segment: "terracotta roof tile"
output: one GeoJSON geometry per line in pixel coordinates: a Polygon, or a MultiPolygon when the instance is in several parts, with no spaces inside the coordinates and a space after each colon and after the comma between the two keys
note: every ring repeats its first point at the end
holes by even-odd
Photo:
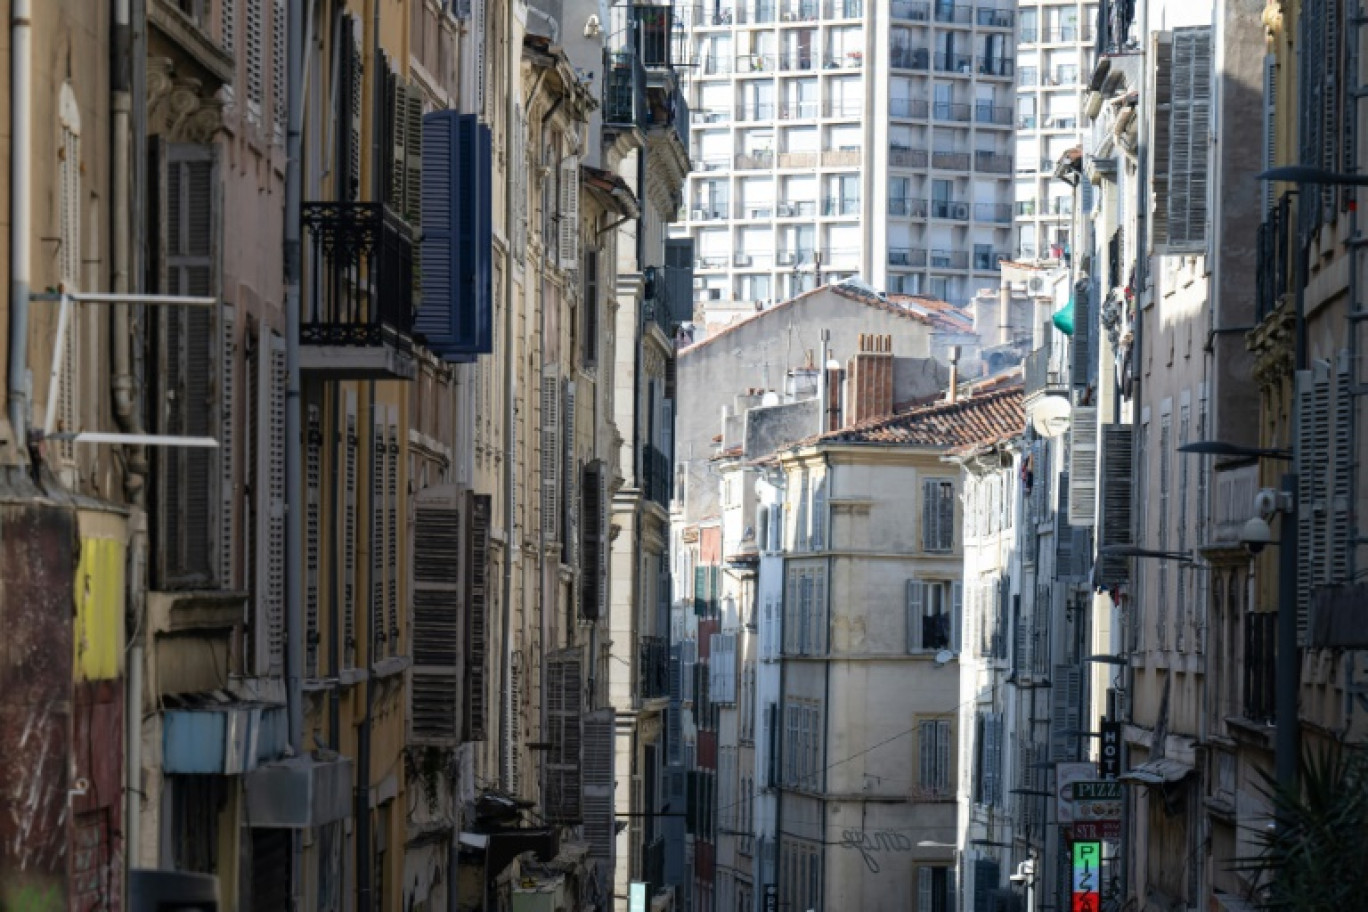
{"type": "Polygon", "coordinates": [[[957,448],[1003,440],[1020,434],[1025,426],[1022,388],[1016,386],[963,398],[953,403],[939,402],[897,415],[874,419],[806,441],[808,445],[819,443],[895,445],[957,448]]]}

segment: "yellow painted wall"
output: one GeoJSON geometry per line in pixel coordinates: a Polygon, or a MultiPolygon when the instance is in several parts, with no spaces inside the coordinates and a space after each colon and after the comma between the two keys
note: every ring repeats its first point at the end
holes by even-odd
{"type": "MultiPolygon", "coordinates": [[[[124,592],[125,548],[122,538],[106,537],[101,529],[92,529],[91,525],[115,525],[107,520],[90,522],[82,516],[80,554],[75,581],[74,674],[78,680],[107,680],[121,678],[123,671],[124,641],[124,592]]],[[[118,531],[122,531],[123,522],[121,517],[117,521],[118,531]]]]}

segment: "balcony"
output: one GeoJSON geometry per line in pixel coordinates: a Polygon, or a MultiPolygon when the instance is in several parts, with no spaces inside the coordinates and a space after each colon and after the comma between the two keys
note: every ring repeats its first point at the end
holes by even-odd
{"type": "Polygon", "coordinates": [[[705,56],[699,64],[703,75],[727,75],[732,73],[734,69],[734,58],[719,56],[705,56]]]}
{"type": "Polygon", "coordinates": [[[823,8],[825,19],[858,19],[863,17],[864,9],[863,0],[827,0],[823,8]]]}
{"type": "Polygon", "coordinates": [[[1012,77],[1014,70],[1014,59],[998,57],[978,57],[977,61],[978,65],[978,73],[986,76],[1006,78],[1012,77]]]}
{"type": "Polygon", "coordinates": [[[762,170],[772,168],[774,164],[774,153],[770,151],[758,151],[749,153],[738,153],[734,159],[734,166],[736,170],[762,170]]]}
{"type": "Polygon", "coordinates": [[[1035,200],[1020,200],[1015,203],[1015,214],[1018,216],[1035,216],[1037,207],[1035,200]]]}
{"type": "Polygon", "coordinates": [[[941,219],[964,221],[969,221],[970,206],[968,202],[948,200],[932,200],[930,210],[931,217],[941,219]]]}
{"type": "Polygon", "coordinates": [[[826,197],[823,206],[823,216],[858,216],[860,212],[860,200],[846,197],[826,197]]]}
{"type": "Polygon", "coordinates": [[[929,262],[932,269],[951,269],[962,270],[968,268],[969,260],[968,253],[964,251],[934,250],[930,250],[929,262]]]}
{"type": "Polygon", "coordinates": [[[1008,203],[976,203],[974,209],[974,217],[976,221],[1003,223],[1010,223],[1012,219],[1012,206],[1008,203]]]}
{"type": "Polygon", "coordinates": [[[668,639],[664,637],[648,636],[640,636],[638,644],[638,674],[639,696],[641,700],[650,700],[669,697],[669,668],[670,660],[668,639]]]}
{"type": "Polygon", "coordinates": [[[973,269],[977,271],[998,271],[1000,268],[1000,261],[1005,258],[1005,254],[1000,253],[996,251],[980,252],[976,251],[973,258],[973,269]]]}
{"type": "MultiPolygon", "coordinates": [[[[668,509],[672,481],[669,455],[652,446],[647,446],[642,456],[643,482],[642,487],[648,499],[668,509]]],[[[674,330],[668,327],[668,318],[662,327],[668,339],[674,330]]],[[[725,267],[725,257],[722,263],[725,267]]]]}
{"type": "Polygon", "coordinates": [[[796,250],[780,250],[777,257],[777,265],[782,266],[799,266],[815,262],[814,253],[811,249],[798,249],[796,250]]]}
{"type": "Polygon", "coordinates": [[[888,252],[888,265],[893,266],[912,267],[917,268],[926,266],[926,253],[925,249],[901,248],[889,247],[888,252]]]}
{"type": "Polygon", "coordinates": [[[819,105],[815,102],[794,102],[780,105],[778,115],[780,120],[807,119],[812,119],[817,117],[819,105]]]}
{"type": "Polygon", "coordinates": [[[955,53],[945,53],[941,52],[934,55],[936,71],[967,75],[971,74],[973,59],[971,55],[955,53]]]}
{"type": "Polygon", "coordinates": [[[894,68],[921,71],[928,70],[930,62],[930,52],[925,48],[893,47],[890,52],[890,66],[894,68]]]}
{"type": "Polygon", "coordinates": [[[979,27],[1011,29],[1015,20],[1014,11],[1010,10],[977,7],[975,21],[979,27]]]}
{"type": "Polygon", "coordinates": [[[413,236],[407,224],[379,202],[304,202],[300,218],[310,246],[309,290],[300,326],[301,369],[336,379],[413,379],[416,375],[411,336],[413,328],[415,296],[413,236]]]}
{"type": "Polygon", "coordinates": [[[1039,30],[1035,27],[1022,27],[1018,34],[1017,45],[1037,43],[1039,39],[1039,30]]]}
{"type": "Polygon", "coordinates": [[[1010,155],[987,152],[976,152],[974,159],[974,170],[984,173],[1003,174],[1011,174],[1013,161],[1010,155]]]}
{"type": "Polygon", "coordinates": [[[791,0],[781,5],[779,17],[781,22],[797,23],[802,22],[814,22],[819,18],[820,10],[820,5],[817,0],[791,0]]]}
{"type": "Polygon", "coordinates": [[[1033,67],[1022,67],[1017,70],[1017,85],[1025,87],[1032,87],[1037,85],[1038,81],[1038,68],[1033,67]]]}
{"type": "Polygon", "coordinates": [[[775,116],[775,106],[771,104],[753,104],[740,106],[737,111],[736,119],[738,122],[765,121],[773,120],[775,116]]]}
{"type": "Polygon", "coordinates": [[[1071,197],[1055,197],[1050,202],[1050,214],[1055,215],[1071,215],[1073,211],[1073,202],[1071,197]]]}
{"type": "Polygon", "coordinates": [[[941,151],[933,151],[931,160],[932,168],[943,170],[966,171],[970,169],[970,156],[968,152],[941,151]]]}
{"type": "Polygon", "coordinates": [[[646,89],[646,78],[645,69],[638,57],[631,52],[614,52],[610,58],[604,88],[603,116],[605,127],[630,128],[644,126],[647,120],[646,89]]]}
{"type": "Polygon", "coordinates": [[[1013,120],[1013,109],[1007,106],[994,105],[990,103],[976,103],[974,107],[974,119],[975,123],[1011,127],[1013,120]]]}
{"type": "Polygon", "coordinates": [[[788,153],[780,153],[778,157],[778,168],[809,168],[816,167],[819,160],[818,152],[790,152],[788,153]]]}
{"type": "Polygon", "coordinates": [[[968,25],[972,22],[973,8],[968,5],[959,5],[937,0],[934,10],[936,22],[943,23],[968,25]]]}
{"type": "Polygon", "coordinates": [[[728,256],[701,256],[696,259],[695,263],[695,267],[700,270],[718,270],[727,268],[728,262],[728,256]]]}
{"type": "Polygon", "coordinates": [[[889,165],[893,167],[916,168],[922,168],[926,167],[928,160],[927,150],[919,149],[889,147],[889,165]]]}
{"type": "Polygon", "coordinates": [[[1021,116],[1016,119],[1016,127],[1020,130],[1036,130],[1038,123],[1036,116],[1021,116]]]}
{"type": "Polygon", "coordinates": [[[864,111],[864,103],[860,101],[827,101],[823,107],[824,116],[832,118],[856,118],[862,116],[864,111]]]}
{"type": "Polygon", "coordinates": [[[1290,196],[1284,195],[1271,207],[1262,223],[1258,226],[1256,248],[1256,293],[1257,321],[1262,322],[1277,310],[1289,290],[1289,254],[1291,237],[1290,206],[1290,196]]]}
{"type": "Polygon", "coordinates": [[[821,163],[823,167],[858,167],[861,163],[862,158],[860,149],[843,149],[825,151],[821,153],[821,163]]]}
{"type": "Polygon", "coordinates": [[[929,20],[930,6],[928,0],[891,0],[891,19],[918,22],[925,22],[929,20]]]}
{"type": "Polygon", "coordinates": [[[816,203],[811,201],[796,201],[778,203],[777,212],[779,218],[809,218],[816,215],[816,203]]]}
{"type": "Polygon", "coordinates": [[[1077,26],[1071,25],[1049,27],[1043,30],[1042,43],[1070,43],[1080,40],[1080,32],[1077,26]]]}
{"type": "Polygon", "coordinates": [[[829,70],[834,69],[857,69],[863,67],[863,53],[859,51],[850,51],[845,53],[835,52],[829,53],[824,60],[824,68],[829,70]]]}
{"type": "Polygon", "coordinates": [[[797,71],[811,71],[816,69],[816,61],[811,52],[805,53],[794,53],[779,55],[779,70],[788,72],[797,71]]]}
{"type": "Polygon", "coordinates": [[[1060,372],[1051,363],[1051,350],[1048,346],[1035,350],[1026,356],[1024,368],[1024,393],[1027,400],[1040,395],[1068,395],[1068,386],[1060,372]]]}
{"type": "Polygon", "coordinates": [[[967,123],[970,119],[970,105],[958,103],[938,102],[931,107],[934,120],[967,123]]]}
{"type": "Polygon", "coordinates": [[[889,104],[889,116],[896,118],[925,120],[928,114],[929,106],[928,101],[921,99],[896,98],[891,98],[889,104]]]}
{"type": "Polygon", "coordinates": [[[776,71],[777,61],[775,55],[767,54],[750,54],[736,57],[735,73],[743,75],[750,73],[768,73],[776,71]]]}
{"type": "Polygon", "coordinates": [[[713,205],[700,204],[690,210],[690,221],[701,222],[724,220],[728,218],[728,205],[724,202],[711,204],[713,205]]]}
{"type": "Polygon", "coordinates": [[[1259,723],[1273,723],[1275,716],[1274,686],[1276,658],[1276,612],[1251,612],[1244,615],[1245,637],[1245,661],[1243,667],[1243,715],[1249,721],[1259,723]]]}

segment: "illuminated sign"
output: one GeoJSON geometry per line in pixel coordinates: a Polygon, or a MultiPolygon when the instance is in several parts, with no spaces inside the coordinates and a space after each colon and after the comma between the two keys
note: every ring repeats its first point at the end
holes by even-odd
{"type": "Polygon", "coordinates": [[[1100,912],[1100,877],[1101,843],[1094,841],[1072,843],[1072,912],[1100,912]]]}
{"type": "Polygon", "coordinates": [[[642,882],[631,882],[629,886],[629,912],[646,912],[646,884],[642,882]]]}

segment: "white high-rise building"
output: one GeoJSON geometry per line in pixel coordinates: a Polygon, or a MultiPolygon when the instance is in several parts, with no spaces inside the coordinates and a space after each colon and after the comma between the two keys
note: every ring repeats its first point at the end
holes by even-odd
{"type": "Polygon", "coordinates": [[[1020,0],[1017,15],[1017,136],[1015,153],[1017,234],[1013,251],[1019,258],[1059,258],[1067,244],[1072,217],[1072,189],[1054,178],[1055,167],[1064,152],[1081,146],[1082,81],[1091,76],[1097,4],[1079,0],[1020,0]]]}
{"type": "Polygon", "coordinates": [[[1006,0],[975,5],[931,0],[708,0],[697,6],[675,8],[690,59],[687,75],[693,166],[677,231],[694,238],[695,301],[764,305],[825,282],[857,275],[884,291],[929,294],[962,305],[979,287],[996,286],[999,257],[1011,254],[1015,4],[1006,0]]]}

